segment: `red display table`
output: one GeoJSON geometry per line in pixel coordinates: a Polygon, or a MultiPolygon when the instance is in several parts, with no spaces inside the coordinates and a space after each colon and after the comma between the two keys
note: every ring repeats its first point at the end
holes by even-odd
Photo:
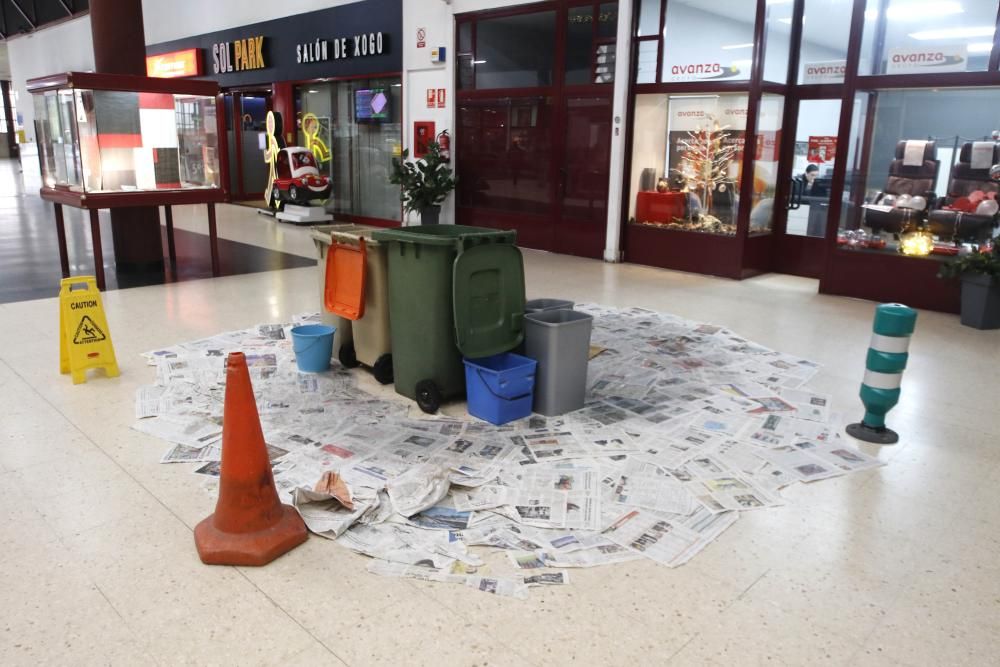
{"type": "Polygon", "coordinates": [[[687,197],[686,193],[674,192],[663,193],[652,191],[644,191],[637,193],[635,218],[637,222],[650,222],[669,223],[677,219],[685,219],[685,205],[687,197]]]}

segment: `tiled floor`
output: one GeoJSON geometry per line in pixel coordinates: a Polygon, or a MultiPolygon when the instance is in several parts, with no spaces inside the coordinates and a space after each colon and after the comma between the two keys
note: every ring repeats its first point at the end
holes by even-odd
{"type": "MultiPolygon", "coordinates": [[[[190,530],[213,509],[214,499],[184,467],[158,465],[163,443],[131,430],[134,391],[154,376],[138,355],[143,351],[317,308],[315,268],[301,268],[108,292],[105,303],[123,375],[116,379],[95,378],[78,387],[58,373],[57,303],[53,298],[0,305],[0,485],[6,509],[0,532],[0,664],[131,664],[135,663],[421,665],[744,665],[769,664],[907,665],[995,665],[1000,651],[1000,433],[996,418],[1000,333],[963,329],[954,316],[921,312],[900,405],[889,417],[904,439],[894,447],[864,449],[890,461],[885,468],[787,491],[787,507],[747,515],[691,563],[674,571],[646,561],[573,573],[571,586],[535,590],[527,601],[496,598],[458,587],[368,575],[364,558],[317,538],[263,569],[207,567],[199,563],[190,530]]],[[[617,305],[637,305],[725,325],[763,344],[819,361],[825,367],[814,383],[851,417],[861,414],[856,395],[869,337],[873,303],[818,296],[813,281],[779,276],[736,282],[528,251],[526,255],[529,296],[556,296],[617,305]]],[[[244,242],[310,257],[312,244],[306,231],[278,226],[244,208],[221,207],[220,233],[244,242]]],[[[181,210],[178,226],[197,225],[196,213],[181,210]]]]}
{"type": "MultiPolygon", "coordinates": [[[[0,303],[42,298],[58,294],[61,275],[53,205],[37,197],[41,179],[36,175],[18,173],[16,160],[0,159],[0,303]]],[[[177,263],[173,266],[167,261],[164,272],[156,274],[117,274],[110,217],[108,211],[101,211],[101,237],[108,290],[212,277],[207,229],[206,207],[185,208],[186,226],[175,231],[177,263]]],[[[311,262],[303,257],[283,252],[280,244],[262,245],[245,244],[239,234],[233,233],[219,242],[220,271],[223,276],[306,266],[311,262]]],[[[64,210],[68,256],[72,275],[94,275],[94,265],[89,220],[87,212],[66,206],[64,210]]],[[[161,228],[163,253],[167,247],[165,228],[161,228]]],[[[232,214],[219,211],[219,217],[231,218],[232,214]]],[[[230,212],[233,207],[222,207],[230,212]]]]}

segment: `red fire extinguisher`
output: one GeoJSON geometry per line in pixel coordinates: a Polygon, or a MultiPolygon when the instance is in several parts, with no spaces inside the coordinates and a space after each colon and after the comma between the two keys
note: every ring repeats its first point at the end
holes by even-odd
{"type": "Polygon", "coordinates": [[[444,130],[436,136],[436,141],[439,145],[439,151],[442,159],[447,162],[450,162],[450,137],[447,130],[444,130]]]}

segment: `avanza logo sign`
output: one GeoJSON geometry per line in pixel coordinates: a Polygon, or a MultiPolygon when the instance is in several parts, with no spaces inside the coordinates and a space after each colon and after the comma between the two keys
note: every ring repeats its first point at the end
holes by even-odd
{"type": "Polygon", "coordinates": [[[967,54],[964,46],[955,46],[936,49],[894,49],[889,52],[886,71],[890,74],[929,72],[945,72],[964,71],[966,68],[967,54]]]}
{"type": "Polygon", "coordinates": [[[720,63],[716,62],[705,62],[701,63],[680,64],[671,66],[671,78],[675,81],[704,80],[732,78],[740,75],[740,69],[734,65],[724,66],[720,63]]]}
{"type": "Polygon", "coordinates": [[[846,60],[834,60],[832,61],[825,61],[805,63],[802,83],[812,84],[825,83],[838,83],[844,80],[846,72],[846,60]]]}

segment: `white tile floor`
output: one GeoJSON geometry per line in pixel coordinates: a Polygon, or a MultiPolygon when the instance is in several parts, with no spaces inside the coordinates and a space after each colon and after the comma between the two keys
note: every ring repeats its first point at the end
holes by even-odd
{"type": "MultiPolygon", "coordinates": [[[[674,571],[646,561],[574,573],[572,586],[534,590],[528,601],[493,598],[467,589],[368,575],[364,558],[316,538],[263,569],[203,567],[196,556],[191,530],[215,505],[196,477],[180,467],[158,465],[163,443],[131,430],[134,390],[154,375],[138,356],[141,351],[318,308],[314,268],[109,292],[104,299],[123,375],[76,386],[58,373],[57,302],[47,300],[0,305],[0,486],[5,507],[0,532],[0,664],[303,664],[396,665],[705,664],[997,665],[1000,648],[1000,434],[996,419],[1000,333],[963,329],[954,316],[921,312],[900,406],[889,417],[904,439],[878,452],[890,465],[877,470],[787,491],[788,507],[747,515],[690,564],[674,571]]],[[[874,304],[816,295],[814,281],[774,275],[742,283],[526,251],[529,296],[556,296],[615,305],[637,305],[726,325],[760,343],[819,361],[825,367],[814,383],[850,414],[861,414],[857,396],[874,304]]],[[[312,256],[308,231],[275,224],[245,208],[221,207],[219,232],[228,238],[312,256]]],[[[200,232],[200,218],[180,210],[177,224],[200,232]]]]}

